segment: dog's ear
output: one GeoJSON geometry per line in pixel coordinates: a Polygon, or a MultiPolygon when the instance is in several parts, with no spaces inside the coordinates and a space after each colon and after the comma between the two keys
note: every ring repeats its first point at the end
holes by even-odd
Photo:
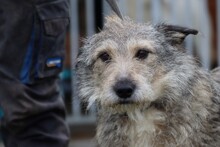
{"type": "Polygon", "coordinates": [[[184,40],[186,37],[187,36],[191,34],[196,35],[198,34],[198,31],[194,29],[187,28],[179,26],[163,24],[160,24],[156,26],[156,29],[165,36],[166,40],[167,41],[173,45],[178,45],[182,44],[184,40]]]}

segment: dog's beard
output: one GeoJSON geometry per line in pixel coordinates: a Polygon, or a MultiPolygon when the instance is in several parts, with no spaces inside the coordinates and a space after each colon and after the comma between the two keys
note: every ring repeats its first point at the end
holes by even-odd
{"type": "Polygon", "coordinates": [[[121,114],[124,113],[128,113],[133,112],[140,111],[140,112],[145,110],[149,108],[150,107],[150,103],[134,103],[130,104],[116,104],[109,106],[107,106],[107,110],[108,108],[110,112],[115,113],[121,114]]]}

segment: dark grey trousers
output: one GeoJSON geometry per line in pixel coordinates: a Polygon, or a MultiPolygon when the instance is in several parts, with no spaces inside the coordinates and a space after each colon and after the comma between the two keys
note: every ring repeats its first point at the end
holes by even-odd
{"type": "Polygon", "coordinates": [[[69,12],[68,7],[69,5],[67,0],[0,0],[0,107],[3,111],[4,116],[0,119],[1,131],[3,135],[3,140],[6,147],[65,147],[68,145],[69,133],[65,120],[65,110],[63,102],[59,92],[58,80],[58,76],[62,68],[64,56],[64,43],[66,28],[69,22],[69,12]]]}

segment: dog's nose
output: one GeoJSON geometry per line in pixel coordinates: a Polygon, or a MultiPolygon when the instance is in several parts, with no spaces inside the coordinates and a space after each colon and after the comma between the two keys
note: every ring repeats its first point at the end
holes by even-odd
{"type": "Polygon", "coordinates": [[[131,97],[131,96],[133,93],[136,87],[131,81],[127,80],[120,80],[122,81],[118,81],[114,87],[114,90],[118,97],[119,96],[121,98],[126,99],[130,97],[131,97]]]}

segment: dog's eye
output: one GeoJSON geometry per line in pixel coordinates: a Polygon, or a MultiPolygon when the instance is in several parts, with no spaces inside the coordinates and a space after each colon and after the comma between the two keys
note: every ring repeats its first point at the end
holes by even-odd
{"type": "Polygon", "coordinates": [[[99,57],[103,62],[108,63],[110,62],[111,58],[109,54],[105,52],[104,52],[100,54],[99,57]]]}
{"type": "Polygon", "coordinates": [[[149,53],[149,51],[142,49],[141,49],[136,53],[135,57],[138,59],[141,59],[142,60],[147,58],[149,53]]]}

